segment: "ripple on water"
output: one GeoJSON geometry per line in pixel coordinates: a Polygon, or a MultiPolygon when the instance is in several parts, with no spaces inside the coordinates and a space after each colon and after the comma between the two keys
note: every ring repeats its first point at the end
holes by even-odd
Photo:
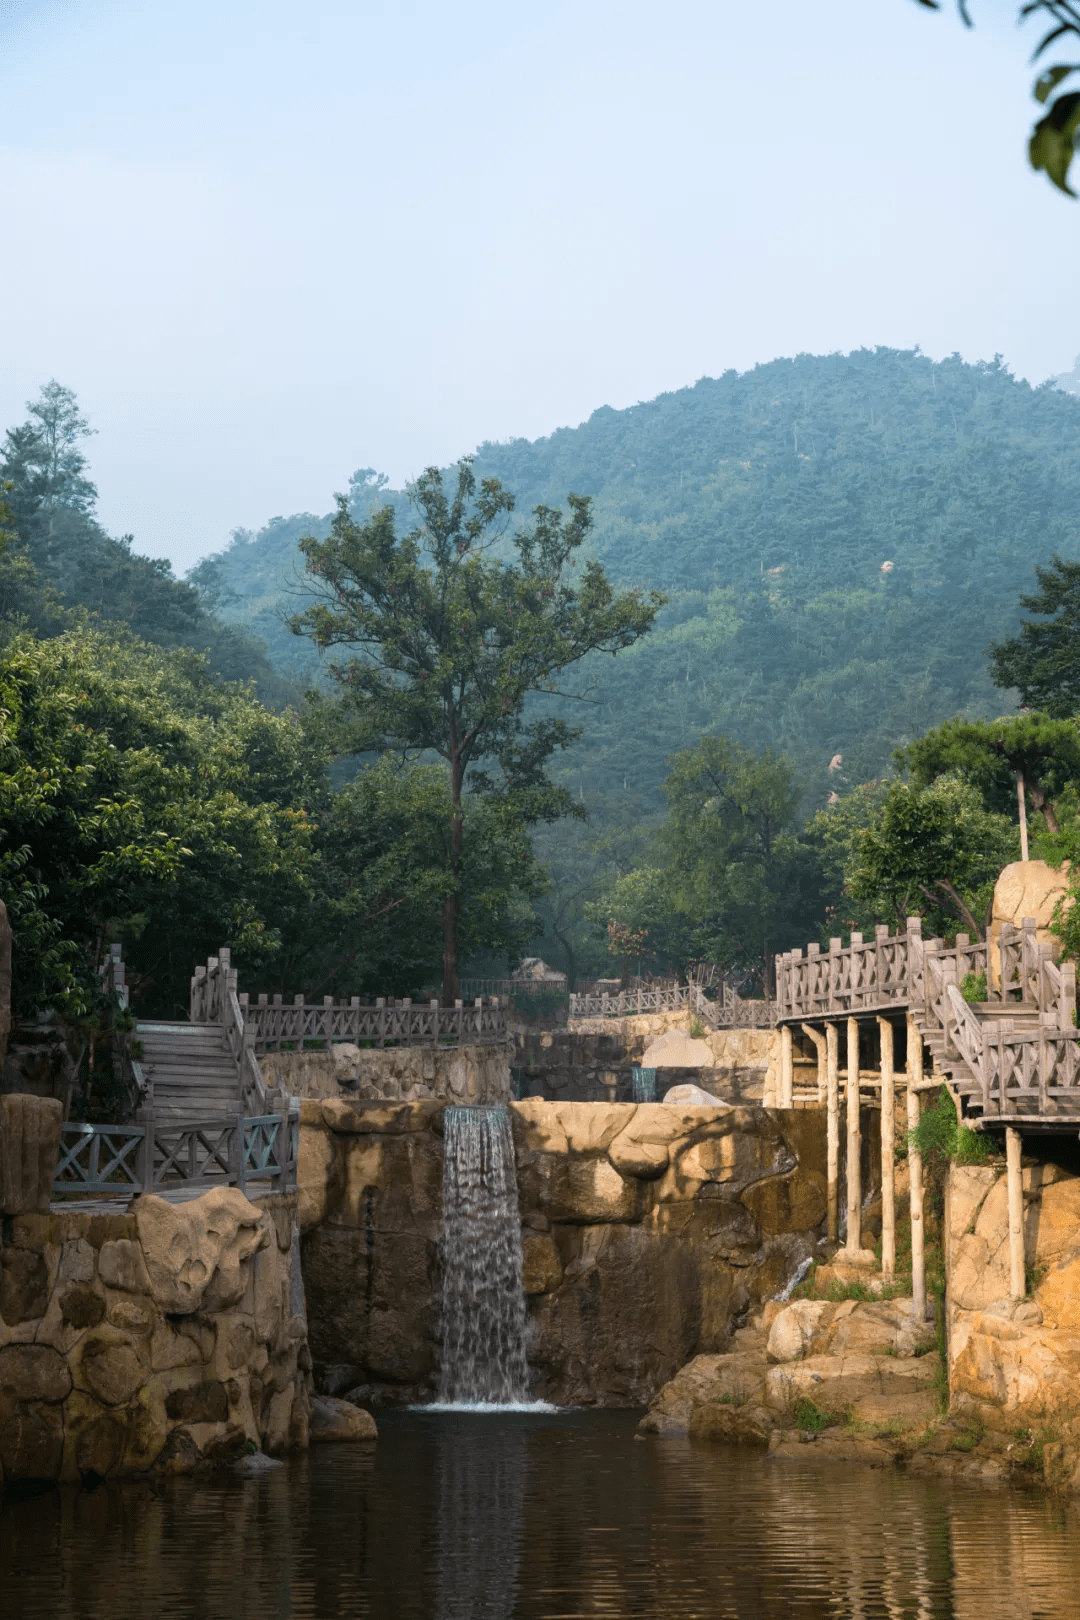
{"type": "Polygon", "coordinates": [[[428,1410],[382,1413],[376,1448],[324,1445],[260,1480],[172,1481],[154,1489],[138,1482],[4,1499],[0,1514],[0,1590],[4,1620],[476,1620],[689,1620],[826,1617],[830,1620],[1015,1620],[1015,1616],[1080,1618],[1080,1526],[1073,1510],[1029,1494],[978,1490],[886,1472],[806,1463],[772,1463],[758,1451],[665,1437],[635,1438],[636,1413],[519,1410],[503,1413],[428,1410]]]}

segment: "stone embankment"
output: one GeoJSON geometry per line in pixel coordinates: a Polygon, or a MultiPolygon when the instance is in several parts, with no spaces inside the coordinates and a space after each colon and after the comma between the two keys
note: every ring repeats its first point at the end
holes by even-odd
{"type": "MultiPolygon", "coordinates": [[[[527,1101],[511,1105],[523,1230],[525,1284],[533,1332],[530,1354],[534,1394],[564,1404],[643,1405],[694,1353],[726,1350],[736,1324],[784,1286],[802,1260],[815,1253],[825,1214],[825,1121],[819,1113],[735,1108],[527,1101]]],[[[301,1103],[300,1207],[311,1348],[319,1387],[367,1403],[423,1400],[433,1393],[442,1194],[442,1104],[432,1101],[376,1106],[329,1100],[301,1103]]]]}
{"type": "Polygon", "coordinates": [[[779,1037],[775,1030],[704,1030],[695,1038],[690,1033],[692,1020],[685,1009],[659,1013],[632,1015],[623,1018],[571,1020],[566,1029],[545,1032],[517,1031],[514,1062],[522,1068],[525,1093],[553,1101],[572,1100],[616,1101],[632,1098],[631,1067],[648,1062],[647,1051],[663,1036],[674,1033],[702,1041],[704,1049],[686,1064],[668,1064],[670,1085],[689,1078],[728,1101],[747,1104],[774,1098],[779,1072],[779,1037]]]}
{"type": "Polygon", "coordinates": [[[20,1214],[5,1219],[0,1258],[0,1459],[4,1479],[80,1481],[145,1470],[188,1471],[205,1459],[232,1459],[253,1450],[274,1454],[308,1444],[309,1371],[302,1289],[296,1263],[295,1195],[272,1195],[252,1204],[238,1189],[221,1188],[181,1206],[144,1195],[125,1213],[20,1214]]]}

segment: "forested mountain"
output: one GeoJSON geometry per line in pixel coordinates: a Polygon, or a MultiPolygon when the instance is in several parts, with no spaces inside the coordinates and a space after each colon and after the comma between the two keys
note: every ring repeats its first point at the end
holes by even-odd
{"type": "MultiPolygon", "coordinates": [[[[476,474],[500,478],[523,511],[574,492],[594,497],[593,549],[615,581],[661,587],[671,598],[653,634],[617,659],[587,660],[573,689],[590,701],[562,705],[586,733],[563,767],[577,794],[618,819],[659,809],[666,759],[707,731],[723,731],[751,747],[785,750],[798,765],[807,810],[822,804],[829,790],[887,769],[892,749],[953,714],[987,715],[1008,706],[986,675],[986,644],[1016,629],[1019,594],[1033,585],[1033,565],[1055,553],[1080,557],[1080,400],[1051,385],[1033,389],[995,362],[932,361],[916,352],[881,349],[774,361],[741,375],[732,372],[625,410],[599,409],[583,425],[538,440],[482,445],[476,454],[476,474]]],[[[311,655],[280,624],[302,590],[294,543],[302,532],[327,533],[330,518],[277,518],[258,534],[243,533],[192,576],[232,618],[261,632],[280,667],[302,668],[311,655]]],[[[389,499],[407,520],[407,499],[364,470],[350,481],[350,503],[357,512],[389,499]]]]}
{"type": "Polygon", "coordinates": [[[226,679],[254,678],[265,701],[279,703],[292,693],[288,683],[271,666],[261,643],[234,622],[224,623],[197,585],[174,578],[169,562],[138,554],[131,535],[118,538],[108,535],[96,519],[97,489],[88,476],[83,443],[93,433],[72,392],[52,380],[28,407],[28,421],[8,430],[0,446],[0,528],[6,536],[0,557],[0,622],[8,629],[22,625],[41,635],[59,634],[83,615],[94,624],[122,626],[135,635],[165,647],[193,647],[208,654],[213,672],[226,679]]]}

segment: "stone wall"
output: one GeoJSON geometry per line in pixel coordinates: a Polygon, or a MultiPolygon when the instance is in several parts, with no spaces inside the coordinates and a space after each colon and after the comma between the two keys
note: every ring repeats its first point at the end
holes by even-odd
{"type": "MultiPolygon", "coordinates": [[[[573,1019],[565,1030],[537,1034],[517,1032],[514,1062],[523,1068],[523,1093],[561,1101],[632,1100],[631,1068],[640,1064],[647,1048],[658,1036],[673,1030],[690,1031],[690,1019],[685,1009],[665,1013],[634,1015],[618,1019],[573,1019]]],[[[775,1030],[704,1030],[700,1037],[712,1053],[712,1064],[692,1072],[670,1071],[671,1086],[689,1078],[727,1101],[749,1103],[773,1100],[779,1069],[779,1037],[775,1030]]]]}
{"type": "Polygon", "coordinates": [[[227,1459],[252,1446],[272,1454],[306,1444],[310,1385],[294,1195],[271,1195],[253,1204],[237,1189],[222,1188],[179,1206],[145,1195],[125,1214],[80,1212],[18,1215],[4,1220],[0,1253],[0,1479],[84,1481],[148,1469],[187,1471],[204,1457],[227,1459]]]}
{"type": "Polygon", "coordinates": [[[462,1104],[505,1103],[510,1099],[511,1087],[508,1047],[483,1045],[448,1048],[413,1047],[361,1048],[351,1043],[339,1043],[320,1051],[266,1053],[258,1059],[268,1086],[284,1088],[289,1094],[303,1098],[339,1098],[378,1101],[413,1101],[432,1098],[462,1104]]]}
{"type": "MultiPolygon", "coordinates": [[[[532,1099],[512,1105],[532,1342],[530,1354],[535,1394],[562,1404],[642,1405],[692,1354],[725,1349],[735,1326],[779,1289],[817,1242],[825,1213],[825,1123],[822,1113],[635,1104],[555,1103],[532,1099]]],[[[308,1101],[301,1104],[300,1170],[303,1259],[311,1348],[319,1387],[360,1401],[404,1402],[431,1398],[436,1368],[438,1245],[442,1214],[442,1105],[430,1101],[384,1106],[308,1101]]]]}
{"type": "Polygon", "coordinates": [[[1064,1424],[1071,1428],[1078,1414],[1076,1383],[1080,1370],[1080,1177],[1051,1163],[1025,1165],[1023,1171],[1025,1256],[1031,1294],[1019,1304],[1010,1299],[1007,1187],[1004,1168],[993,1166],[952,1167],[947,1191],[946,1216],[950,1393],[953,1410],[972,1413],[989,1427],[1000,1428],[1064,1424]]]}

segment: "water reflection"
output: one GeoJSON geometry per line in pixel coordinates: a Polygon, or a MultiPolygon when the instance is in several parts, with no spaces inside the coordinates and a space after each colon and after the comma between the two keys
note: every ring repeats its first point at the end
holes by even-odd
{"type": "Polygon", "coordinates": [[[115,1486],[5,1499],[0,1514],[0,1590],[5,1620],[241,1620],[592,1620],[792,1617],[796,1620],[1005,1620],[1080,1614],[1080,1541],[1075,1513],[1036,1496],[911,1480],[895,1473],[772,1463],[757,1452],[662,1438],[636,1441],[632,1414],[400,1414],[387,1415],[375,1455],[329,1445],[260,1481],[115,1486]]]}

